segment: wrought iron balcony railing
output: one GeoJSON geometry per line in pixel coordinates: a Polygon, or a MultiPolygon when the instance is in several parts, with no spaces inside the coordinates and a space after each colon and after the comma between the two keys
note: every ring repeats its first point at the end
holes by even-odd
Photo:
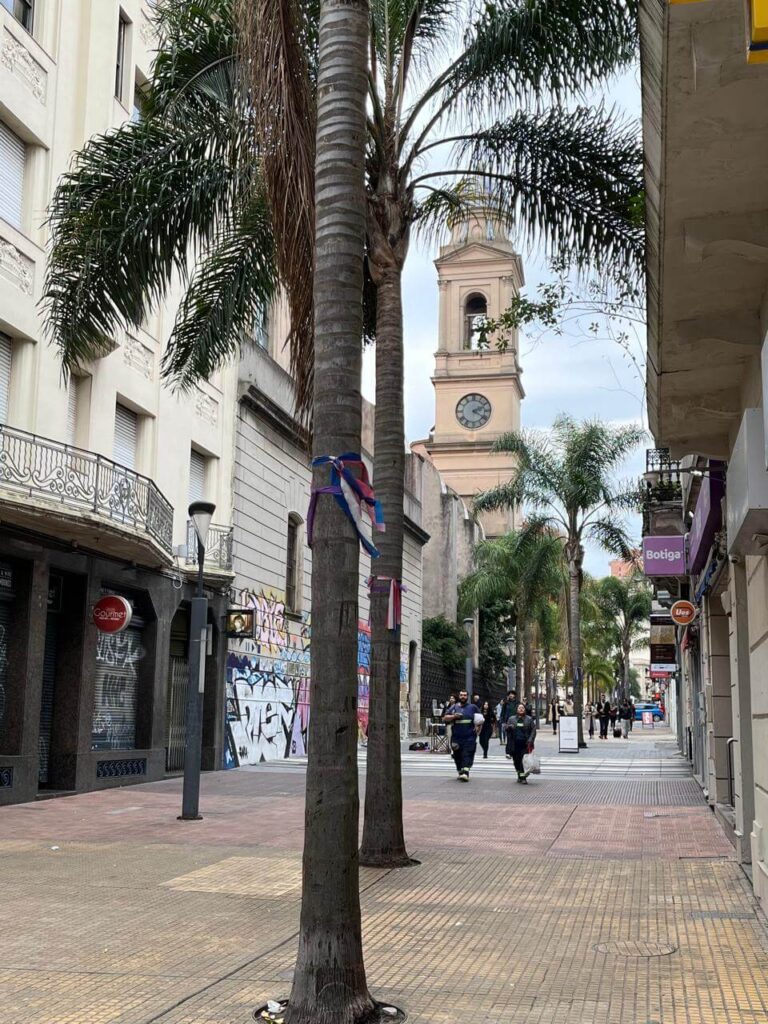
{"type": "MultiPolygon", "coordinates": [[[[211,524],[208,532],[205,553],[205,566],[219,570],[227,571],[231,570],[233,562],[233,527],[211,524]]],[[[197,541],[193,521],[187,520],[187,549],[186,564],[192,566],[197,565],[197,541]]]]}
{"type": "Polygon", "coordinates": [[[56,502],[70,509],[86,512],[147,533],[170,555],[172,551],[173,527],[173,508],[154,482],[130,469],[100,455],[4,425],[0,425],[0,488],[56,502]]]}
{"type": "Polygon", "coordinates": [[[669,506],[682,503],[681,462],[671,458],[667,448],[656,448],[646,450],[646,468],[642,501],[643,529],[644,536],[652,532],[652,513],[662,506],[669,506]]]}

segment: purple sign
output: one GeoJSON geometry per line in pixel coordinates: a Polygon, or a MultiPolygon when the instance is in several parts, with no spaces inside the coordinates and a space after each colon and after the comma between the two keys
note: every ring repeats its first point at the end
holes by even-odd
{"type": "MultiPolygon", "coordinates": [[[[702,480],[689,536],[689,561],[691,575],[699,574],[706,563],[715,533],[719,530],[722,523],[722,515],[721,504],[724,492],[724,482],[720,477],[705,476],[702,480]]],[[[709,465],[714,469],[719,469],[723,463],[713,462],[709,465]]]]}
{"type": "Polygon", "coordinates": [[[644,537],[642,553],[645,576],[683,576],[687,575],[686,562],[686,537],[679,535],[670,536],[654,536],[644,537]]]}

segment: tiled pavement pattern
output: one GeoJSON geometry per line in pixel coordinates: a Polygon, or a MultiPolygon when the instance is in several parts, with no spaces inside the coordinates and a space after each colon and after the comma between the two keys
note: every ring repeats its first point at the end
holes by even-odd
{"type": "MultiPolygon", "coordinates": [[[[374,994],[405,1007],[411,1021],[432,1024],[472,1021],[505,1024],[740,1024],[768,1021],[768,932],[725,838],[693,783],[682,778],[550,781],[544,775],[525,789],[508,778],[476,774],[468,787],[457,786],[446,763],[446,779],[405,776],[408,846],[423,864],[400,872],[363,871],[361,880],[368,976],[374,994]]],[[[248,1024],[254,1005],[289,991],[300,899],[301,774],[259,769],[205,776],[201,823],[178,823],[179,780],[0,810],[0,850],[3,883],[0,904],[0,1024],[248,1024]]]]}

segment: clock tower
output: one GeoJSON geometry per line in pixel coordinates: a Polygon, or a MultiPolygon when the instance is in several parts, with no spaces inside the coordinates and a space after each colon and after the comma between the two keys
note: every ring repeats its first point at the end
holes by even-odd
{"type": "MultiPolygon", "coordinates": [[[[503,433],[520,429],[520,406],[524,393],[520,379],[517,330],[509,337],[507,351],[499,352],[492,337],[487,342],[482,329],[484,318],[495,318],[505,310],[524,283],[522,263],[499,223],[480,211],[453,228],[450,242],[441,248],[436,264],[439,289],[439,337],[433,381],[436,405],[435,424],[428,440],[422,443],[446,483],[470,506],[476,494],[509,480],[515,468],[515,457],[490,452],[494,441],[503,433]]],[[[479,516],[487,537],[498,537],[515,526],[515,511],[500,511],[479,516]]]]}

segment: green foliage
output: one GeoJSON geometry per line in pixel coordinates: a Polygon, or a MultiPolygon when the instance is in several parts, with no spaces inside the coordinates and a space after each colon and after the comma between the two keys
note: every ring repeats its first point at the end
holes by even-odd
{"type": "Polygon", "coordinates": [[[514,621],[509,612],[509,606],[503,601],[488,604],[479,609],[479,670],[484,678],[492,680],[503,680],[504,671],[508,664],[508,655],[503,641],[514,629],[514,621]]]}
{"type": "Polygon", "coordinates": [[[424,649],[429,651],[441,657],[444,667],[449,670],[458,669],[464,667],[467,654],[467,635],[459,625],[452,623],[443,616],[432,617],[422,621],[422,642],[424,649]]]}

